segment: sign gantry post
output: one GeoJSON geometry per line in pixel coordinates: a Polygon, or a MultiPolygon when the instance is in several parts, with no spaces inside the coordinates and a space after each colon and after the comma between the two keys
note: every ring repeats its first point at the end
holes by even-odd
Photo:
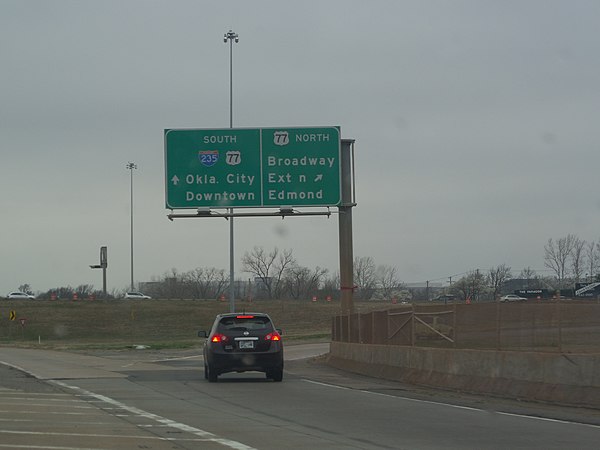
{"type": "Polygon", "coordinates": [[[355,289],[353,277],[353,242],[352,219],[352,208],[356,205],[354,196],[353,179],[351,175],[353,156],[354,140],[343,139],[342,144],[341,162],[342,168],[342,181],[341,194],[342,198],[339,207],[339,215],[338,219],[339,229],[340,284],[340,294],[342,314],[350,314],[354,312],[353,294],[355,289]]]}

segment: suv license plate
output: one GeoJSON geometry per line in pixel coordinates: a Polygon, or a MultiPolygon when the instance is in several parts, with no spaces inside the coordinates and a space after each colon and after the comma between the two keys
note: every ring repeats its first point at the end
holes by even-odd
{"type": "Polygon", "coordinates": [[[240,340],[239,343],[239,348],[242,349],[253,349],[254,347],[254,342],[250,340],[240,340]]]}

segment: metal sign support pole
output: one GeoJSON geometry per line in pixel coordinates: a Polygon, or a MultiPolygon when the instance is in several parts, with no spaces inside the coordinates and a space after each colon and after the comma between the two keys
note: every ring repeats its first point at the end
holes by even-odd
{"type": "Polygon", "coordinates": [[[342,139],[341,146],[341,203],[338,208],[339,214],[338,220],[339,226],[339,240],[340,274],[341,304],[342,314],[350,314],[354,312],[353,291],[354,293],[353,268],[353,245],[352,222],[352,209],[356,204],[354,201],[352,163],[354,144],[355,141],[350,139],[342,139]]]}

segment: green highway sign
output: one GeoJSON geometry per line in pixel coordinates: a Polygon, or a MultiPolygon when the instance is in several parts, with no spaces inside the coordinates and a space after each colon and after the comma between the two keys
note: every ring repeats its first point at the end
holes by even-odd
{"type": "Polygon", "coordinates": [[[280,128],[238,129],[168,129],[164,131],[165,146],[166,208],[171,209],[209,207],[218,208],[301,206],[338,206],[341,200],[340,175],[340,127],[318,127],[310,128],[278,127],[280,128]]]}

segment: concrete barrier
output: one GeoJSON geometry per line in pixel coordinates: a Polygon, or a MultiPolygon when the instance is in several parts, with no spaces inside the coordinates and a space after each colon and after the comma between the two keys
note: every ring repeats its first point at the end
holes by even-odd
{"type": "Polygon", "coordinates": [[[492,395],[507,398],[548,402],[565,405],[600,408],[600,354],[571,354],[481,350],[445,349],[332,342],[330,348],[329,363],[336,367],[358,373],[418,385],[471,393],[492,395]]]}

